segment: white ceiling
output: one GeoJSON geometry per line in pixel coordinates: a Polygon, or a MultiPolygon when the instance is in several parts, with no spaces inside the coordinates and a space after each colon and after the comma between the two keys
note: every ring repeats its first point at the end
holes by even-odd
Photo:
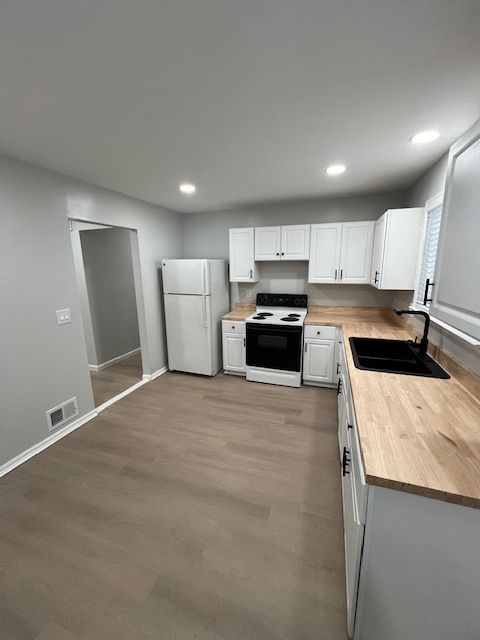
{"type": "Polygon", "coordinates": [[[245,203],[386,190],[411,183],[449,147],[480,115],[480,0],[0,0],[0,151],[57,171],[183,212],[234,207],[245,203]],[[440,140],[417,148],[407,141],[414,132],[427,128],[439,128],[440,140]],[[349,167],[342,178],[327,178],[322,171],[327,164],[342,161],[349,167]],[[197,184],[197,194],[187,197],[178,192],[178,183],[187,180],[197,184]]]}

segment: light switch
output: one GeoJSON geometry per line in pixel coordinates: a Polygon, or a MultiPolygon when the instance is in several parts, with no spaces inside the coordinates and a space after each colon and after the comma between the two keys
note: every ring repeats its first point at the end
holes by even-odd
{"type": "Polygon", "coordinates": [[[65,308],[67,309],[56,310],[57,325],[62,325],[66,324],[71,323],[71,313],[70,308],[65,308]]]}

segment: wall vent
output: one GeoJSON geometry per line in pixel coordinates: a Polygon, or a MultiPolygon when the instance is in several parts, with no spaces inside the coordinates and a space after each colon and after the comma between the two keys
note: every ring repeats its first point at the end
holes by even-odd
{"type": "Polygon", "coordinates": [[[75,397],[47,411],[46,413],[48,429],[51,431],[56,429],[63,425],[72,418],[78,415],[78,406],[76,397],[75,397]]]}

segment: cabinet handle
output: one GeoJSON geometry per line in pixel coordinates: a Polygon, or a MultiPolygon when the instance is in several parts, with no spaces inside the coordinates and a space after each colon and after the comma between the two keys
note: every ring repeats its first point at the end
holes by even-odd
{"type": "Polygon", "coordinates": [[[428,302],[432,302],[432,298],[428,298],[428,290],[430,286],[434,287],[434,283],[430,281],[431,280],[427,278],[425,284],[424,296],[423,300],[423,304],[426,306],[428,302]]]}
{"type": "Polygon", "coordinates": [[[246,338],[243,338],[243,345],[245,348],[246,344],[246,338]]]}
{"type": "Polygon", "coordinates": [[[253,272],[251,268],[250,271],[250,279],[253,279],[253,272]]]}
{"type": "Polygon", "coordinates": [[[340,269],[340,280],[342,280],[343,276],[343,269],[340,269]]]}
{"type": "Polygon", "coordinates": [[[281,254],[278,252],[275,254],[278,256],[281,254]]]}
{"type": "Polygon", "coordinates": [[[342,381],[341,378],[340,378],[337,383],[337,397],[341,392],[342,381]]]}
{"type": "Polygon", "coordinates": [[[349,424],[347,424],[347,429],[353,429],[353,425],[349,424]]]}
{"type": "Polygon", "coordinates": [[[335,275],[334,279],[337,280],[337,277],[338,269],[335,269],[335,275]]]}
{"type": "Polygon", "coordinates": [[[307,350],[307,344],[309,343],[305,342],[304,347],[304,351],[306,354],[307,350]]]}
{"type": "Polygon", "coordinates": [[[375,271],[375,274],[374,283],[377,283],[378,282],[378,278],[379,272],[377,271],[375,271]]]}
{"type": "Polygon", "coordinates": [[[342,467],[342,476],[348,475],[350,474],[350,470],[348,468],[349,463],[350,465],[351,460],[348,456],[348,451],[345,446],[344,448],[343,446],[342,467]]]}
{"type": "Polygon", "coordinates": [[[340,364],[341,363],[337,362],[336,367],[336,375],[338,375],[339,374],[340,364]]]}
{"type": "Polygon", "coordinates": [[[282,256],[286,254],[284,253],[283,251],[281,254],[282,256]]]}

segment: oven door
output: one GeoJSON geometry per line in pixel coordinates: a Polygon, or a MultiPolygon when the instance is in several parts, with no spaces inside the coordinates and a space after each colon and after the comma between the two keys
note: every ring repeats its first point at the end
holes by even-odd
{"type": "Polygon", "coordinates": [[[303,326],[293,327],[289,326],[263,325],[256,323],[246,323],[246,362],[247,366],[288,371],[301,372],[302,341],[303,326]]]}

